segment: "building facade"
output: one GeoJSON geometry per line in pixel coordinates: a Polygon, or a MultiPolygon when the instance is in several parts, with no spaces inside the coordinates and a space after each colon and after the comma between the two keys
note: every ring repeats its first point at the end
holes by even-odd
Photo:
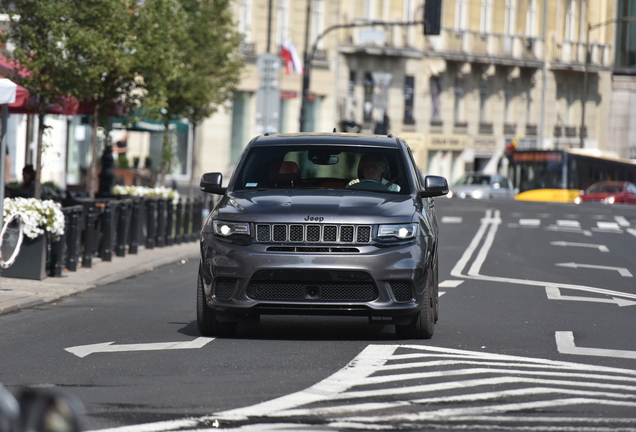
{"type": "MultiPolygon", "coordinates": [[[[244,146],[257,132],[259,72],[255,63],[268,50],[274,54],[289,37],[301,57],[316,42],[305,109],[305,130],[329,132],[333,130],[390,133],[407,139],[421,168],[425,173],[444,175],[452,181],[467,170],[497,171],[506,146],[514,142],[518,148],[553,149],[579,146],[611,150],[609,129],[612,100],[615,27],[604,26],[589,32],[589,46],[586,42],[588,24],[614,19],[618,13],[616,0],[444,0],[441,35],[423,36],[423,0],[310,0],[304,1],[272,0],[271,15],[268,0],[237,0],[233,5],[238,27],[244,36],[242,49],[248,67],[232,106],[204,122],[194,144],[197,160],[195,177],[208,170],[230,173],[244,146]],[[591,55],[585,64],[586,45],[591,55]]],[[[278,78],[280,97],[278,132],[299,132],[303,75],[287,74],[282,66],[278,78]]]]}

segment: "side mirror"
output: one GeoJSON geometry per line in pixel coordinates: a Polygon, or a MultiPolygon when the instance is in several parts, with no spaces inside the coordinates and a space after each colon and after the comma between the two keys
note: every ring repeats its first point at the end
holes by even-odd
{"type": "Polygon", "coordinates": [[[200,190],[206,192],[221,195],[225,195],[227,188],[221,187],[222,181],[222,174],[217,172],[212,173],[204,173],[201,178],[200,183],[200,190]]]}
{"type": "Polygon", "coordinates": [[[448,194],[449,190],[448,185],[446,178],[440,176],[430,175],[425,177],[424,181],[424,185],[425,189],[418,192],[418,195],[423,198],[439,196],[448,194]]]}

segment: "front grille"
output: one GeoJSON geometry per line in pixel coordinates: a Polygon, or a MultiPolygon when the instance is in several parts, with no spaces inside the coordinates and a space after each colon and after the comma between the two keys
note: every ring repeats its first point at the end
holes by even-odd
{"type": "Polygon", "coordinates": [[[395,282],[390,282],[390,287],[394,297],[397,302],[409,302],[413,300],[413,294],[412,283],[405,281],[399,281],[395,282]]]}
{"type": "Polygon", "coordinates": [[[215,297],[220,300],[227,300],[231,299],[236,283],[236,279],[232,278],[220,278],[215,281],[214,294],[215,297]]]}
{"type": "Polygon", "coordinates": [[[367,225],[317,225],[313,224],[309,225],[303,224],[256,224],[256,241],[260,243],[267,243],[271,242],[282,243],[330,243],[365,244],[371,242],[372,232],[371,226],[367,225]]]}
{"type": "Polygon", "coordinates": [[[256,300],[279,301],[342,301],[363,302],[372,301],[378,298],[378,293],[377,289],[373,283],[350,283],[346,284],[336,283],[295,283],[273,282],[252,282],[248,287],[247,296],[252,299],[256,300]]]}

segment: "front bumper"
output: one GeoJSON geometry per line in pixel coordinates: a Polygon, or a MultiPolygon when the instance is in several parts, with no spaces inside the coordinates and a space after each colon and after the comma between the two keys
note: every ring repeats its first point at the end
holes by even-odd
{"type": "Polygon", "coordinates": [[[314,252],[309,248],[291,252],[281,251],[270,244],[237,245],[216,240],[211,234],[202,240],[202,272],[207,303],[215,312],[219,320],[235,321],[250,320],[263,314],[306,315],[335,315],[381,317],[400,322],[418,313],[423,300],[429,255],[424,237],[410,242],[392,246],[356,245],[357,252],[342,253],[336,248],[332,251],[314,252]]]}

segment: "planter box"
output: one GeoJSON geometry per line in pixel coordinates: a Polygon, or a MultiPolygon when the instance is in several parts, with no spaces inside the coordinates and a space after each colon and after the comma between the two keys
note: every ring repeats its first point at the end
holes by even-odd
{"type": "Polygon", "coordinates": [[[47,235],[39,235],[36,239],[24,238],[18,257],[12,266],[2,270],[2,277],[7,277],[38,280],[43,280],[47,275],[46,267],[47,255],[47,235]]]}

